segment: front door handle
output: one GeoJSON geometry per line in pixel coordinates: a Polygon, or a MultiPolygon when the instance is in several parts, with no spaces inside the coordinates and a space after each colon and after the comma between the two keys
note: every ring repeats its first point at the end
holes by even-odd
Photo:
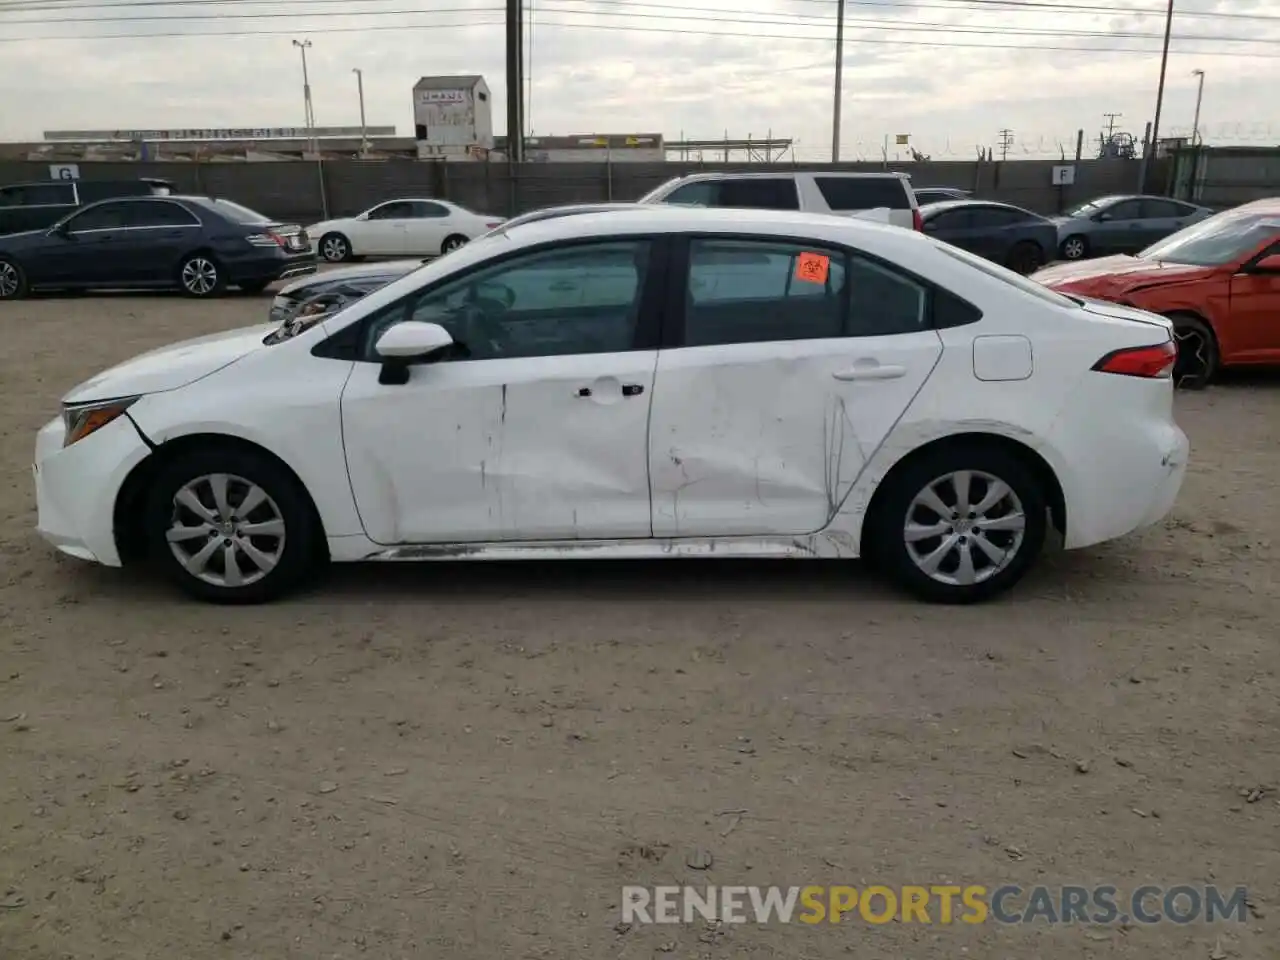
{"type": "Polygon", "coordinates": [[[899,378],[906,374],[906,367],[899,365],[881,365],[875,362],[860,363],[850,368],[833,373],[833,377],[840,381],[875,380],[883,380],[899,378]]]}
{"type": "Polygon", "coordinates": [[[585,387],[585,386],[578,389],[575,395],[579,398],[588,398],[592,396],[592,391],[590,387],[585,387]]]}
{"type": "Polygon", "coordinates": [[[623,384],[621,390],[623,397],[631,397],[641,395],[644,391],[644,386],[641,384],[623,384]]]}

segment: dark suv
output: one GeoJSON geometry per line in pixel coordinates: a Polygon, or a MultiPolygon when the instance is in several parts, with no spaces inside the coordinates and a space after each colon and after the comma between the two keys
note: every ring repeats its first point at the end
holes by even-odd
{"type": "Polygon", "coordinates": [[[82,205],[111,198],[137,196],[163,196],[171,193],[172,185],[169,181],[149,178],[141,178],[136,180],[102,181],[58,180],[13,184],[0,187],[0,235],[49,227],[82,205]]]}

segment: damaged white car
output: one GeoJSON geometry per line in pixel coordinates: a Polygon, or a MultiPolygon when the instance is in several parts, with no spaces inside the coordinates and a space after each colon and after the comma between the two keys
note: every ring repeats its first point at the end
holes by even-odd
{"type": "Polygon", "coordinates": [[[961,602],[988,598],[1024,576],[1054,524],[1068,549],[1115,538],[1161,519],[1173,505],[1187,466],[1188,442],[1172,417],[1174,348],[1168,321],[1135,309],[1070,299],[922,234],[858,220],[801,213],[671,208],[553,218],[496,232],[333,312],[202,338],[137,357],[76,387],[37,438],[34,469],[40,534],[67,554],[115,567],[150,558],[195,596],[214,601],[257,603],[300,585],[324,561],[692,557],[867,558],[926,600],[961,602]]]}

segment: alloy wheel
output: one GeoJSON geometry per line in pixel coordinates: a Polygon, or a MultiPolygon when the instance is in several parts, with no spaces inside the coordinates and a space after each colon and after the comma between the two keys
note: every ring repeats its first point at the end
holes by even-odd
{"type": "Polygon", "coordinates": [[[198,477],[183,485],[174,496],[172,512],[166,538],[174,558],[192,576],[212,586],[231,588],[248,586],[266,577],[280,562],[286,543],[285,523],[279,506],[260,486],[234,474],[218,473],[198,477]]]}
{"type": "Polygon", "coordinates": [[[463,238],[455,236],[447,239],[442,246],[442,253],[448,253],[460,248],[468,242],[463,238]]]}
{"type": "Polygon", "coordinates": [[[0,262],[0,299],[10,298],[17,294],[21,283],[17,267],[7,262],[0,262]]]}
{"type": "Polygon", "coordinates": [[[1023,545],[1027,520],[1021,501],[1011,487],[994,475],[982,471],[958,470],[943,475],[928,483],[912,500],[907,510],[902,533],[909,557],[919,570],[936,582],[949,586],[971,586],[989,580],[1012,562],[1023,545]]]}
{"type": "Polygon", "coordinates": [[[1084,256],[1085,250],[1085,245],[1082,238],[1074,237],[1067,240],[1063,247],[1063,254],[1066,259],[1073,260],[1080,259],[1084,256]]]}
{"type": "Polygon", "coordinates": [[[336,262],[344,260],[347,255],[347,244],[341,237],[328,237],[323,241],[322,248],[322,254],[325,260],[331,262],[336,262]]]}
{"type": "Polygon", "coordinates": [[[203,296],[208,294],[216,288],[218,280],[217,268],[211,261],[203,257],[194,257],[186,262],[182,271],[182,282],[185,288],[191,293],[198,296],[203,296]]]}

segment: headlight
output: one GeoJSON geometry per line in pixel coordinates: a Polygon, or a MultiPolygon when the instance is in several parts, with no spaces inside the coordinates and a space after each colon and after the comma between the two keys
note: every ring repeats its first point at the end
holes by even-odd
{"type": "Polygon", "coordinates": [[[123,414],[140,398],[135,396],[88,403],[63,405],[63,419],[65,428],[64,447],[69,446],[107,425],[123,414]]]}

